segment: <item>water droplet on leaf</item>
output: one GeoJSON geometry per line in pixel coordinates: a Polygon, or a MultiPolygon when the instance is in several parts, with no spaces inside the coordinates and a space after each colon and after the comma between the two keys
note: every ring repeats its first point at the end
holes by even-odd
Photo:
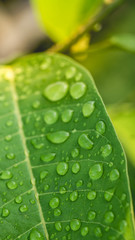
{"type": "Polygon", "coordinates": [[[81,225],[81,224],[80,220],[76,219],[73,219],[72,221],[71,219],[70,226],[73,231],[76,231],[80,229],[81,225]]]}
{"type": "Polygon", "coordinates": [[[104,134],[105,133],[105,129],[106,127],[104,122],[103,121],[99,121],[96,125],[96,131],[101,134],[104,134]]]}
{"type": "Polygon", "coordinates": [[[58,119],[58,113],[54,110],[49,110],[45,113],[44,120],[44,121],[49,125],[56,123],[56,122],[58,119]]]}
{"type": "Polygon", "coordinates": [[[78,163],[74,163],[72,167],[72,171],[75,175],[76,174],[80,171],[80,164],[78,163]]]}
{"type": "Polygon", "coordinates": [[[73,191],[70,195],[70,200],[73,202],[77,200],[78,196],[78,192],[77,191],[73,191]]]}
{"type": "Polygon", "coordinates": [[[41,155],[41,157],[40,157],[43,162],[49,162],[53,160],[54,160],[54,159],[56,155],[55,153],[49,153],[47,154],[41,155]]]}
{"type": "Polygon", "coordinates": [[[63,176],[67,173],[68,169],[68,164],[65,162],[60,162],[59,164],[58,162],[57,169],[57,173],[62,176],[63,176]]]}
{"type": "Polygon", "coordinates": [[[70,94],[73,99],[78,99],[82,97],[85,93],[86,91],[86,87],[85,83],[81,82],[79,82],[72,84],[72,86],[70,88],[70,94]]]}
{"type": "Polygon", "coordinates": [[[103,174],[103,165],[99,163],[100,164],[96,164],[91,167],[89,171],[89,175],[92,180],[97,180],[101,178],[103,174]]]}
{"type": "Polygon", "coordinates": [[[116,181],[120,176],[120,174],[118,170],[117,169],[113,169],[110,173],[110,180],[112,181],[116,181]]]}
{"type": "Polygon", "coordinates": [[[81,134],[78,140],[78,144],[83,148],[89,150],[93,147],[93,142],[88,138],[87,134],[81,134]]]}
{"type": "Polygon", "coordinates": [[[88,191],[87,198],[90,200],[94,200],[96,197],[96,192],[94,191],[90,191],[89,193],[88,191]]]}
{"type": "Polygon", "coordinates": [[[101,147],[102,156],[105,158],[106,157],[110,155],[112,151],[112,146],[110,144],[106,144],[106,145],[101,147]]]}
{"type": "Polygon", "coordinates": [[[44,96],[51,101],[55,102],[56,101],[63,99],[66,95],[68,90],[68,84],[66,82],[58,81],[60,82],[53,83],[47,86],[44,91],[44,96]]]}
{"type": "Polygon", "coordinates": [[[69,123],[67,122],[71,121],[73,114],[73,110],[69,109],[65,109],[67,110],[63,111],[61,116],[62,120],[64,123],[69,123]]]}
{"type": "Polygon", "coordinates": [[[63,131],[56,131],[58,132],[48,133],[47,135],[47,139],[51,142],[57,144],[63,143],[64,142],[68,139],[69,135],[69,132],[63,131]]]}
{"type": "Polygon", "coordinates": [[[50,207],[53,209],[57,208],[58,207],[60,202],[58,197],[55,197],[51,199],[49,203],[50,207]]]}
{"type": "Polygon", "coordinates": [[[89,117],[93,112],[95,108],[95,102],[94,101],[90,101],[86,103],[85,103],[82,108],[82,112],[84,117],[89,117]]]}
{"type": "Polygon", "coordinates": [[[12,174],[9,170],[6,170],[1,173],[0,174],[0,179],[5,180],[11,179],[13,175],[12,174]]]}

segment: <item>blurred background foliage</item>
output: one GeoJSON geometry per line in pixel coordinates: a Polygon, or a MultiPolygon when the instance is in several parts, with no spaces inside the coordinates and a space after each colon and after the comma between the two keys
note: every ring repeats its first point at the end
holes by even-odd
{"type": "Polygon", "coordinates": [[[71,0],[67,1],[59,0],[0,0],[0,63],[7,63],[16,58],[29,53],[43,51],[49,51],[63,52],[76,60],[86,67],[93,75],[95,82],[107,108],[120,139],[125,149],[128,159],[128,166],[133,199],[135,209],[135,0],[71,0]]]}

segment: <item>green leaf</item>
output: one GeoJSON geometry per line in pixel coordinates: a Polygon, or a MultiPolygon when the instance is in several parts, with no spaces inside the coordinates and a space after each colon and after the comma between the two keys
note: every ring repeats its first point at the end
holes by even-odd
{"type": "Polygon", "coordinates": [[[125,156],[101,99],[93,82],[91,75],[82,67],[70,59],[61,55],[50,54],[39,54],[22,58],[15,63],[10,67],[2,67],[0,71],[0,114],[0,135],[1,146],[0,155],[0,167],[1,171],[0,176],[0,224],[1,228],[0,235],[0,239],[21,240],[66,239],[71,240],[75,239],[82,240],[84,236],[86,240],[106,239],[111,240],[115,239],[120,240],[134,240],[135,235],[133,223],[132,208],[125,156]]]}
{"type": "Polygon", "coordinates": [[[34,8],[38,18],[43,28],[54,41],[60,41],[67,40],[67,38],[72,36],[80,25],[85,23],[88,19],[88,18],[93,16],[99,10],[103,3],[103,0],[70,0],[66,1],[60,0],[47,1],[43,0],[31,0],[31,2],[34,8]]]}
{"type": "Polygon", "coordinates": [[[109,40],[111,44],[112,42],[112,44],[121,48],[128,51],[135,53],[135,36],[134,34],[130,34],[126,33],[124,34],[119,34],[112,36],[109,40]]]}

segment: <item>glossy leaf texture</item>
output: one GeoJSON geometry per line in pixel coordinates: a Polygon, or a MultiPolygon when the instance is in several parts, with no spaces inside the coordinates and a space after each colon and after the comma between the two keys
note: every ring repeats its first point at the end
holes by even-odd
{"type": "Polygon", "coordinates": [[[70,0],[66,1],[60,0],[53,0],[49,1],[43,0],[31,0],[32,5],[35,11],[41,25],[52,39],[57,42],[61,41],[66,40],[74,34],[79,26],[87,21],[89,17],[93,17],[99,10],[103,4],[104,0],[70,0]]]}
{"type": "Polygon", "coordinates": [[[123,150],[108,116],[103,103],[99,95],[89,72],[69,58],[61,55],[51,54],[38,54],[22,58],[9,67],[5,66],[0,69],[0,141],[1,145],[0,154],[0,229],[0,239],[4,240],[8,239],[13,240],[41,240],[45,239],[74,240],[104,239],[111,240],[134,240],[135,235],[134,231],[132,211],[132,205],[128,180],[126,160],[123,150]]]}

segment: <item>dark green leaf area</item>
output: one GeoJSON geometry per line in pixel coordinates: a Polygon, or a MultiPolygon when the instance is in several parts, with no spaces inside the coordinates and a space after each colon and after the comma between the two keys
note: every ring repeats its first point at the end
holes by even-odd
{"type": "MultiPolygon", "coordinates": [[[[45,54],[40,54],[26,57],[16,62],[12,67],[13,72],[11,77],[5,73],[6,82],[11,87],[12,103],[14,107],[11,116],[6,118],[6,115],[2,113],[3,122],[2,129],[7,129],[5,126],[7,119],[13,115],[15,124],[8,133],[13,137],[10,141],[16,158],[12,159],[5,158],[6,152],[1,152],[2,159],[0,162],[1,171],[0,176],[1,190],[1,222],[2,230],[0,233],[0,239],[4,240],[8,239],[41,240],[45,239],[66,240],[87,240],[91,239],[122,240],[134,240],[134,234],[131,210],[131,203],[125,157],[121,146],[118,140],[100,97],[94,85],[91,75],[83,68],[68,58],[61,55],[45,54]]],[[[1,139],[3,145],[3,149],[7,148],[8,142],[4,135],[6,130],[2,130],[1,139]]]]}

